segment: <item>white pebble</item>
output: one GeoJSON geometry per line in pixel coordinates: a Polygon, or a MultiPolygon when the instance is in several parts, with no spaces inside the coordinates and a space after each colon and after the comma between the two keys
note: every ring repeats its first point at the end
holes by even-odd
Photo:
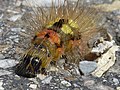
{"type": "Polygon", "coordinates": [[[117,90],[120,90],[120,87],[117,87],[117,90]]]}
{"type": "MultiPolygon", "coordinates": [[[[58,5],[58,1],[60,0],[37,0],[39,1],[31,0],[27,0],[27,2],[25,1],[22,2],[23,5],[28,6],[35,6],[36,7],[41,6],[45,6],[50,7],[48,6],[52,5],[52,1],[56,4],[54,5],[58,5]],[[28,4],[28,2],[29,2],[29,3],[28,4]]],[[[61,4],[65,3],[64,2],[64,0],[61,0],[61,4]]]]}
{"type": "MultiPolygon", "coordinates": [[[[0,70],[0,76],[12,74],[13,73],[5,70],[0,70]]],[[[0,88],[0,90],[1,90],[1,89],[0,88]]]]}
{"type": "Polygon", "coordinates": [[[22,15],[15,15],[11,17],[7,20],[9,20],[14,22],[22,17],[22,15]]]}
{"type": "Polygon", "coordinates": [[[52,76],[50,76],[48,77],[43,80],[42,79],[42,83],[47,84],[49,84],[52,78],[52,76]]]}
{"type": "Polygon", "coordinates": [[[4,90],[3,86],[2,88],[3,83],[2,79],[1,81],[0,79],[0,90],[4,90]]]}
{"type": "Polygon", "coordinates": [[[2,54],[0,54],[0,59],[4,59],[6,57],[2,54]]]}
{"type": "Polygon", "coordinates": [[[84,83],[85,86],[91,86],[95,84],[95,81],[93,80],[86,80],[84,83]]]}
{"type": "Polygon", "coordinates": [[[42,74],[38,74],[37,77],[41,80],[45,79],[47,76],[42,74]]]}
{"type": "Polygon", "coordinates": [[[35,84],[30,84],[30,86],[28,87],[35,89],[37,88],[37,85],[35,84]]]}
{"type": "Polygon", "coordinates": [[[117,78],[113,78],[113,81],[115,85],[118,85],[119,84],[119,80],[117,78]]]}
{"type": "Polygon", "coordinates": [[[71,85],[71,83],[69,83],[69,82],[64,80],[65,81],[61,81],[62,84],[68,87],[72,86],[71,85]]]}
{"type": "Polygon", "coordinates": [[[5,68],[3,69],[9,68],[15,66],[18,62],[13,59],[2,59],[4,60],[0,60],[0,68],[5,68]]]}

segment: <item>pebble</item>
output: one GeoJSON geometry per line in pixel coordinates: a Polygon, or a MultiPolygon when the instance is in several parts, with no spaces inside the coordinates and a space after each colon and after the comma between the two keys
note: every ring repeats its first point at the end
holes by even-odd
{"type": "Polygon", "coordinates": [[[60,61],[59,59],[57,63],[58,65],[58,67],[59,65],[62,69],[65,62],[65,59],[60,59],[60,61]]]}
{"type": "Polygon", "coordinates": [[[64,80],[65,81],[61,81],[61,83],[67,87],[70,87],[71,86],[71,82],[70,84],[69,82],[64,80]]]}
{"type": "Polygon", "coordinates": [[[116,10],[115,10],[112,12],[116,15],[120,15],[120,9],[116,10]]]}
{"type": "Polygon", "coordinates": [[[118,90],[120,90],[120,87],[115,88],[118,90]]]}
{"type": "Polygon", "coordinates": [[[73,85],[75,87],[79,87],[79,84],[78,86],[75,82],[73,85]]]}
{"type": "Polygon", "coordinates": [[[5,68],[9,68],[15,66],[18,62],[13,59],[3,59],[1,60],[0,61],[0,68],[7,69],[5,68]]]}
{"type": "Polygon", "coordinates": [[[22,1],[17,0],[15,5],[18,6],[20,6],[22,3],[22,1]]]}
{"type": "Polygon", "coordinates": [[[19,37],[18,35],[13,35],[15,36],[9,36],[10,39],[15,39],[19,37]]]}
{"type": "Polygon", "coordinates": [[[58,69],[56,67],[52,66],[49,68],[49,71],[58,71],[58,69]]]}
{"type": "MultiPolygon", "coordinates": [[[[0,70],[0,76],[12,74],[13,73],[6,70],[0,70]]],[[[1,89],[0,88],[0,90],[1,90],[1,89]]]]}
{"type": "Polygon", "coordinates": [[[15,22],[16,21],[22,17],[22,15],[18,15],[20,14],[16,15],[15,15],[9,18],[8,20],[15,22]]]}
{"type": "Polygon", "coordinates": [[[45,84],[49,84],[51,80],[53,77],[52,76],[48,76],[50,77],[46,77],[44,80],[43,79],[41,83],[45,84]]]}
{"type": "Polygon", "coordinates": [[[17,38],[13,40],[15,41],[13,42],[19,43],[19,40],[21,39],[17,38]]]}
{"type": "Polygon", "coordinates": [[[91,86],[95,84],[95,81],[93,80],[87,80],[85,81],[84,82],[84,86],[91,86]]]}
{"type": "Polygon", "coordinates": [[[35,84],[30,84],[30,86],[28,87],[35,89],[37,88],[37,85],[35,84]]]}
{"type": "Polygon", "coordinates": [[[18,11],[14,11],[16,10],[7,9],[9,10],[5,10],[9,13],[18,14],[20,12],[18,11]]]}
{"type": "Polygon", "coordinates": [[[113,78],[114,85],[118,85],[119,84],[119,80],[117,78],[113,78]]]}
{"type": "Polygon", "coordinates": [[[19,32],[23,30],[20,28],[11,28],[11,29],[12,32],[21,33],[19,32]]]}
{"type": "Polygon", "coordinates": [[[88,75],[97,68],[97,63],[92,61],[82,61],[79,63],[79,67],[82,72],[86,75],[88,75]]]}
{"type": "Polygon", "coordinates": [[[47,76],[42,74],[37,74],[37,76],[40,80],[44,80],[47,76]]]}
{"type": "Polygon", "coordinates": [[[103,84],[99,84],[94,87],[95,89],[92,90],[114,90],[114,89],[108,86],[102,85],[103,84]]]}
{"type": "Polygon", "coordinates": [[[79,88],[75,88],[72,90],[82,90],[79,88]]]}
{"type": "Polygon", "coordinates": [[[2,19],[4,15],[2,13],[0,16],[0,19],[2,19]]]}
{"type": "Polygon", "coordinates": [[[0,79],[0,90],[4,90],[3,86],[2,88],[3,83],[2,79],[1,81],[0,79]]]}
{"type": "MultiPolygon", "coordinates": [[[[2,39],[3,31],[4,30],[0,29],[0,39],[2,39]]],[[[1,41],[0,40],[0,42],[1,42],[1,41]]]]}
{"type": "Polygon", "coordinates": [[[120,29],[120,24],[118,24],[118,28],[120,29]]]}
{"type": "MultiPolygon", "coordinates": [[[[103,4],[103,3],[109,3],[109,4],[112,3],[114,0],[81,0],[82,3],[84,3],[84,4],[103,4]]],[[[77,1],[77,0],[74,0],[74,1],[77,1]]],[[[73,0],[72,0],[73,1],[73,0]]]]}
{"type": "MultiPolygon", "coordinates": [[[[51,0],[42,0],[37,1],[31,0],[27,0],[27,2],[25,1],[22,2],[23,5],[28,6],[35,6],[36,7],[41,6],[45,6],[49,7],[51,4],[52,3],[51,0]],[[28,2],[29,2],[29,3],[28,4],[28,2]]],[[[57,3],[56,0],[52,0],[55,4],[56,5],[58,5],[58,1],[57,3]]],[[[64,0],[61,0],[61,4],[64,3],[64,0]]]]}
{"type": "Polygon", "coordinates": [[[2,54],[0,54],[0,59],[4,59],[6,57],[2,54]]]}

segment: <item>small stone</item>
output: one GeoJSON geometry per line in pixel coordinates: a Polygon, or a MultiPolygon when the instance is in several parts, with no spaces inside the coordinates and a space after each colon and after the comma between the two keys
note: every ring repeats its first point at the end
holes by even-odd
{"type": "Polygon", "coordinates": [[[11,28],[11,31],[14,32],[18,33],[23,30],[20,28],[11,28]]]}
{"type": "Polygon", "coordinates": [[[11,17],[7,20],[9,20],[15,22],[16,21],[22,17],[22,15],[15,15],[11,17]]]}
{"type": "Polygon", "coordinates": [[[120,90],[120,87],[115,88],[118,90],[120,90]]]}
{"type": "Polygon", "coordinates": [[[52,76],[50,76],[48,77],[43,80],[42,79],[42,83],[47,84],[49,84],[52,78],[52,76]]]}
{"type": "Polygon", "coordinates": [[[22,4],[22,1],[17,0],[16,4],[14,5],[19,6],[22,4]]]}
{"type": "Polygon", "coordinates": [[[66,76],[68,77],[63,78],[68,81],[72,81],[76,79],[75,77],[71,76],[66,76]]]}
{"type": "Polygon", "coordinates": [[[79,87],[79,84],[78,86],[75,82],[73,85],[75,87],[79,87]]]}
{"type": "Polygon", "coordinates": [[[16,10],[7,9],[9,10],[5,10],[9,13],[18,14],[20,12],[18,11],[14,11],[16,10]]]}
{"type": "Polygon", "coordinates": [[[15,66],[18,62],[12,59],[3,59],[1,60],[0,61],[0,68],[5,68],[3,69],[9,68],[15,66]]]}
{"type": "MultiPolygon", "coordinates": [[[[114,89],[108,86],[107,86],[100,84],[99,86],[99,84],[95,86],[94,89],[95,90],[114,90],[114,89]]],[[[92,88],[91,90],[93,90],[92,88]]]]}
{"type": "Polygon", "coordinates": [[[61,67],[62,69],[65,62],[65,59],[60,59],[59,61],[58,59],[57,65],[61,67]]]}
{"type": "Polygon", "coordinates": [[[54,67],[56,66],[51,66],[49,70],[50,71],[58,71],[58,68],[54,67]]]}
{"type": "MultiPolygon", "coordinates": [[[[3,30],[1,28],[0,30],[0,39],[1,39],[3,34],[3,30]]],[[[1,42],[1,41],[0,40],[0,42],[1,42]]]]}
{"type": "MultiPolygon", "coordinates": [[[[39,0],[39,1],[34,1],[34,0],[27,0],[27,2],[25,1],[22,2],[23,5],[25,5],[25,6],[32,6],[33,7],[35,6],[35,7],[38,7],[38,6],[47,6],[48,7],[52,5],[51,3],[52,3],[51,0],[39,0]],[[29,2],[29,3],[28,3],[29,2]]],[[[55,3],[56,6],[58,5],[58,2],[56,2],[56,0],[52,0],[54,4],[55,3]]],[[[64,3],[64,0],[61,0],[61,4],[63,4],[64,3]]]]}
{"type": "MultiPolygon", "coordinates": [[[[103,0],[104,2],[105,3],[110,4],[115,0],[103,0]]],[[[96,1],[97,1],[98,0],[96,0],[96,1]]]]}
{"type": "MultiPolygon", "coordinates": [[[[0,76],[12,74],[13,73],[6,70],[0,70],[0,76]]],[[[1,89],[0,88],[0,90],[1,90],[1,89]]]]}
{"type": "Polygon", "coordinates": [[[91,86],[95,84],[95,81],[93,80],[87,80],[84,82],[84,86],[91,86]]]}
{"type": "Polygon", "coordinates": [[[114,85],[118,85],[119,84],[119,80],[117,78],[113,78],[114,85]]]}
{"type": "Polygon", "coordinates": [[[4,15],[3,13],[0,15],[0,19],[2,19],[4,15]]]}
{"type": "Polygon", "coordinates": [[[18,35],[16,35],[8,37],[11,39],[15,39],[19,37],[18,35]]]}
{"type": "Polygon", "coordinates": [[[49,87],[53,90],[55,88],[53,87],[49,87]]]}
{"type": "Polygon", "coordinates": [[[106,78],[105,80],[104,78],[103,82],[107,82],[106,78]]]}
{"type": "Polygon", "coordinates": [[[118,10],[114,10],[113,13],[116,15],[120,15],[120,9],[116,9],[118,10]]]}
{"type": "Polygon", "coordinates": [[[47,76],[42,74],[37,74],[37,76],[40,80],[44,80],[47,76]]]}
{"type": "Polygon", "coordinates": [[[82,90],[79,88],[75,88],[72,90],[82,90]]]}
{"type": "Polygon", "coordinates": [[[4,59],[6,57],[2,54],[0,54],[0,59],[4,59]]]}
{"type": "Polygon", "coordinates": [[[119,29],[118,30],[119,33],[120,25],[119,23],[118,26],[119,29]]]}
{"type": "Polygon", "coordinates": [[[35,84],[30,84],[30,86],[28,87],[35,89],[37,88],[37,85],[35,84]]]}
{"type": "Polygon", "coordinates": [[[19,43],[19,38],[16,38],[15,40],[14,38],[14,42],[19,43]]]}
{"type": "Polygon", "coordinates": [[[55,87],[53,88],[58,89],[60,87],[55,87]]]}
{"type": "Polygon", "coordinates": [[[1,81],[0,79],[0,90],[4,90],[3,86],[2,88],[3,83],[2,79],[1,81]]]}
{"type": "Polygon", "coordinates": [[[16,75],[15,74],[15,79],[18,80],[20,79],[20,76],[16,75]]]}
{"type": "Polygon", "coordinates": [[[65,81],[61,81],[61,83],[67,87],[70,87],[71,86],[71,82],[70,84],[69,82],[64,80],[65,81]]]}
{"type": "Polygon", "coordinates": [[[81,61],[79,64],[80,70],[86,75],[88,75],[89,74],[97,68],[97,63],[92,61],[81,61]]]}
{"type": "Polygon", "coordinates": [[[12,45],[0,45],[0,50],[2,53],[6,53],[7,50],[9,50],[9,48],[12,48],[12,45]]]}

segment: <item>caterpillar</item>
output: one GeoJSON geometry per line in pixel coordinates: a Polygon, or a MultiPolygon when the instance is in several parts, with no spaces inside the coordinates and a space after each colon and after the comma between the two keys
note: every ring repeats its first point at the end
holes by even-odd
{"type": "Polygon", "coordinates": [[[39,73],[43,74],[46,74],[46,69],[50,64],[52,62],[56,63],[59,59],[64,58],[67,62],[74,63],[77,65],[79,61],[84,60],[93,60],[99,56],[97,56],[91,53],[92,46],[93,48],[94,46],[92,41],[91,47],[89,44],[90,40],[99,34],[103,34],[102,33],[106,34],[106,31],[101,24],[100,26],[99,24],[103,15],[100,12],[100,10],[90,6],[86,6],[79,4],[80,0],[77,1],[76,4],[70,4],[68,0],[64,0],[64,2],[62,5],[60,0],[58,0],[58,4],[57,7],[53,1],[51,7],[47,8],[39,7],[35,9],[33,9],[33,15],[31,15],[31,17],[27,19],[27,21],[32,28],[35,34],[31,41],[31,44],[29,48],[24,54],[21,58],[20,62],[16,65],[15,72],[18,75],[25,77],[35,77],[37,73],[38,75],[39,73]]]}

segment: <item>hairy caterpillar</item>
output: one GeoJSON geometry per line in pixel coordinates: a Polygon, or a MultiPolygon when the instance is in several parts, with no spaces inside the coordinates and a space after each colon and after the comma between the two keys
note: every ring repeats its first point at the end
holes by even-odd
{"type": "Polygon", "coordinates": [[[92,48],[95,45],[89,46],[89,41],[93,38],[99,33],[105,33],[105,31],[102,26],[99,25],[99,21],[101,20],[102,14],[98,12],[101,11],[92,7],[83,6],[79,4],[79,0],[77,2],[75,5],[69,3],[68,0],[64,0],[64,2],[62,6],[60,0],[58,0],[58,5],[56,6],[52,1],[52,6],[49,8],[44,8],[40,7],[32,11],[35,13],[28,19],[27,20],[32,27],[35,33],[36,33],[32,40],[31,39],[31,44],[30,48],[26,51],[24,55],[21,59],[19,64],[16,66],[16,70],[15,71],[18,75],[26,77],[35,77],[37,73],[41,73],[44,74],[46,73],[46,69],[50,64],[52,62],[56,62],[61,58],[65,58],[67,62],[71,62],[76,64],[81,60],[93,60],[98,57],[90,52],[92,48]]]}

